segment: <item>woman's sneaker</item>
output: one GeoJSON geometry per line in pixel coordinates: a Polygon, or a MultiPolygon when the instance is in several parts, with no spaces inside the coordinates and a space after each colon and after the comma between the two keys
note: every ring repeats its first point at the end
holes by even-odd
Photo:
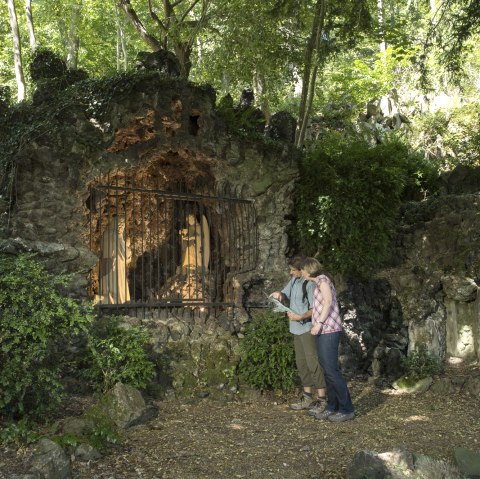
{"type": "Polygon", "coordinates": [[[315,414],[313,417],[316,419],[321,420],[328,419],[333,416],[337,414],[335,411],[324,409],[324,410],[320,412],[315,414]]]}
{"type": "Polygon", "coordinates": [[[355,414],[354,412],[348,413],[342,413],[338,412],[334,414],[329,416],[328,419],[329,421],[337,423],[355,419],[355,414]]]}
{"type": "Polygon", "coordinates": [[[308,409],[311,405],[313,403],[313,399],[312,396],[305,393],[303,393],[298,402],[290,405],[290,409],[295,410],[301,410],[308,409]]]}
{"type": "Polygon", "coordinates": [[[326,399],[325,397],[318,397],[308,408],[307,414],[311,416],[314,416],[319,413],[325,409],[325,405],[326,399]]]}

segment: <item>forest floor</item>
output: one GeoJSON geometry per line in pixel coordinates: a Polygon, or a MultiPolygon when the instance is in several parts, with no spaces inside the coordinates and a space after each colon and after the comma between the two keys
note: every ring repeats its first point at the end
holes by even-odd
{"type": "MultiPolygon", "coordinates": [[[[179,401],[171,399],[156,402],[159,409],[157,417],[145,425],[130,428],[124,432],[121,444],[112,448],[98,461],[86,463],[75,461],[73,465],[73,479],[217,479],[237,478],[264,479],[270,477],[286,479],[302,478],[319,479],[345,478],[347,470],[356,451],[365,450],[384,453],[402,445],[412,452],[423,454],[452,463],[454,449],[460,447],[480,451],[480,398],[466,396],[461,393],[444,396],[429,392],[414,395],[400,394],[389,388],[380,388],[361,380],[353,380],[349,383],[357,414],[356,420],[338,424],[313,419],[305,413],[289,410],[288,405],[296,396],[261,396],[255,400],[224,402],[208,398],[179,401]]],[[[14,473],[25,472],[23,461],[26,453],[21,449],[0,447],[0,479],[10,479],[14,473]]],[[[441,376],[480,375],[480,368],[461,369],[451,366],[441,376]]],[[[69,407],[76,407],[73,398],[69,407]]]]}

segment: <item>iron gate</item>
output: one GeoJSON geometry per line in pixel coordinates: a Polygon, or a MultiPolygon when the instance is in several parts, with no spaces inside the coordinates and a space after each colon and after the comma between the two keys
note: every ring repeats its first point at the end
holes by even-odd
{"type": "Polygon", "coordinates": [[[112,183],[95,185],[91,188],[88,202],[90,226],[90,249],[99,256],[99,262],[92,272],[90,285],[91,295],[97,305],[104,308],[183,308],[234,307],[233,281],[236,274],[255,268],[258,251],[255,207],[253,201],[229,196],[212,196],[135,187],[130,184],[119,184],[118,178],[112,183]]]}

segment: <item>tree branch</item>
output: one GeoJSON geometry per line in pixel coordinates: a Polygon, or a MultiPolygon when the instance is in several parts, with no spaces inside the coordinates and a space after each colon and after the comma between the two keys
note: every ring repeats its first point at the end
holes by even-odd
{"type": "Polygon", "coordinates": [[[125,13],[128,19],[133,26],[139,34],[145,43],[146,43],[151,47],[153,51],[157,51],[162,49],[163,47],[160,41],[156,38],[148,33],[143,24],[139,18],[136,12],[131,5],[130,0],[120,0],[119,4],[125,13]]]}
{"type": "Polygon", "coordinates": [[[190,6],[185,12],[182,16],[179,22],[180,23],[182,23],[185,19],[186,17],[199,1],[200,0],[194,0],[194,1],[190,6]]]}
{"type": "Polygon", "coordinates": [[[148,0],[148,5],[151,18],[156,22],[162,32],[166,34],[167,32],[167,30],[165,26],[161,20],[158,16],[153,10],[152,5],[152,1],[150,0],[148,0]]]}

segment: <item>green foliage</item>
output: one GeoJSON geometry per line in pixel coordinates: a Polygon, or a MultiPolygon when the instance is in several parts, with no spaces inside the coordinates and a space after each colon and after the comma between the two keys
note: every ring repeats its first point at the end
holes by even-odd
{"type": "Polygon", "coordinates": [[[121,436],[115,424],[105,411],[103,404],[96,404],[86,410],[80,418],[85,420],[85,426],[82,431],[76,434],[68,433],[57,433],[56,423],[49,434],[50,439],[54,441],[66,450],[70,449],[73,450],[81,443],[89,445],[104,453],[110,444],[119,444],[121,441],[121,436]]]}
{"type": "Polygon", "coordinates": [[[91,427],[88,428],[85,434],[88,443],[99,450],[104,451],[109,444],[119,444],[121,441],[121,437],[113,421],[105,412],[101,405],[90,407],[84,414],[85,418],[91,420],[91,427]]]}
{"type": "Polygon", "coordinates": [[[39,438],[39,434],[35,430],[35,425],[30,421],[28,417],[25,417],[16,422],[10,422],[3,425],[0,429],[0,444],[6,445],[9,444],[23,445],[32,443],[39,438]]]}
{"type": "Polygon", "coordinates": [[[222,119],[226,126],[228,131],[237,132],[247,131],[252,132],[259,129],[263,129],[265,123],[265,119],[258,115],[258,110],[253,107],[247,107],[242,109],[238,109],[227,107],[220,107],[217,110],[218,117],[222,119]]]}
{"type": "Polygon", "coordinates": [[[10,106],[12,102],[11,90],[9,86],[4,85],[0,85],[0,113],[4,114],[8,109],[10,106]]]}
{"type": "Polygon", "coordinates": [[[65,62],[57,55],[48,49],[40,48],[34,51],[29,67],[31,79],[35,82],[43,79],[52,78],[56,78],[64,76],[67,72],[67,67],[65,62]]]}
{"type": "Polygon", "coordinates": [[[346,274],[365,275],[389,256],[391,238],[397,218],[403,192],[414,186],[421,188],[427,185],[432,173],[420,157],[412,154],[403,142],[393,139],[386,143],[372,147],[362,140],[351,141],[336,133],[324,138],[322,144],[308,154],[302,166],[296,205],[298,224],[294,233],[302,251],[312,255],[317,254],[328,270],[346,274]]]}
{"type": "Polygon", "coordinates": [[[60,349],[87,328],[91,321],[92,312],[90,307],[80,305],[72,299],[61,294],[61,288],[68,284],[69,277],[65,275],[51,275],[30,255],[11,256],[7,255],[0,255],[0,411],[9,415],[31,415],[42,416],[57,406],[61,402],[63,388],[60,382],[62,366],[62,356],[60,349]]]}
{"type": "Polygon", "coordinates": [[[296,371],[294,347],[291,334],[289,333],[288,322],[283,315],[267,311],[256,314],[246,326],[245,337],[240,343],[241,353],[241,358],[239,366],[239,377],[247,383],[262,390],[275,389],[287,391],[292,389],[295,385],[296,371]]]}
{"type": "Polygon", "coordinates": [[[406,380],[415,382],[424,378],[438,374],[441,370],[441,363],[439,358],[428,351],[425,345],[421,344],[418,349],[414,351],[405,358],[403,360],[402,364],[404,368],[405,372],[404,376],[406,380]]]}
{"type": "Polygon", "coordinates": [[[394,88],[399,86],[399,71],[403,72],[402,80],[405,80],[405,73],[411,66],[412,59],[418,54],[418,47],[410,49],[397,49],[393,47],[388,47],[385,52],[380,52],[359,58],[358,53],[347,53],[343,58],[342,68],[338,69],[338,63],[333,64],[326,70],[329,77],[327,94],[329,101],[339,104],[347,102],[354,106],[352,114],[358,111],[357,107],[364,108],[365,103],[379,98],[388,93],[394,88]]]}
{"type": "Polygon", "coordinates": [[[480,30],[480,3],[475,0],[451,0],[448,2],[443,2],[438,6],[439,10],[433,21],[431,22],[428,34],[427,51],[436,54],[440,62],[446,70],[454,79],[459,80],[465,71],[465,61],[469,52],[475,50],[478,39],[478,34],[480,30]]]}
{"type": "Polygon", "coordinates": [[[138,327],[125,328],[120,324],[121,318],[117,317],[109,317],[101,319],[89,335],[88,344],[89,353],[86,359],[86,366],[85,374],[93,383],[93,387],[106,391],[113,387],[115,383],[121,382],[143,389],[154,376],[154,363],[148,359],[146,351],[150,335],[143,329],[138,327]]]}
{"type": "Polygon", "coordinates": [[[480,134],[478,126],[480,122],[480,102],[470,102],[448,110],[438,110],[434,113],[428,113],[418,118],[414,125],[415,133],[414,140],[418,146],[427,152],[431,161],[437,163],[443,170],[451,170],[458,165],[475,166],[480,166],[480,134]]]}

